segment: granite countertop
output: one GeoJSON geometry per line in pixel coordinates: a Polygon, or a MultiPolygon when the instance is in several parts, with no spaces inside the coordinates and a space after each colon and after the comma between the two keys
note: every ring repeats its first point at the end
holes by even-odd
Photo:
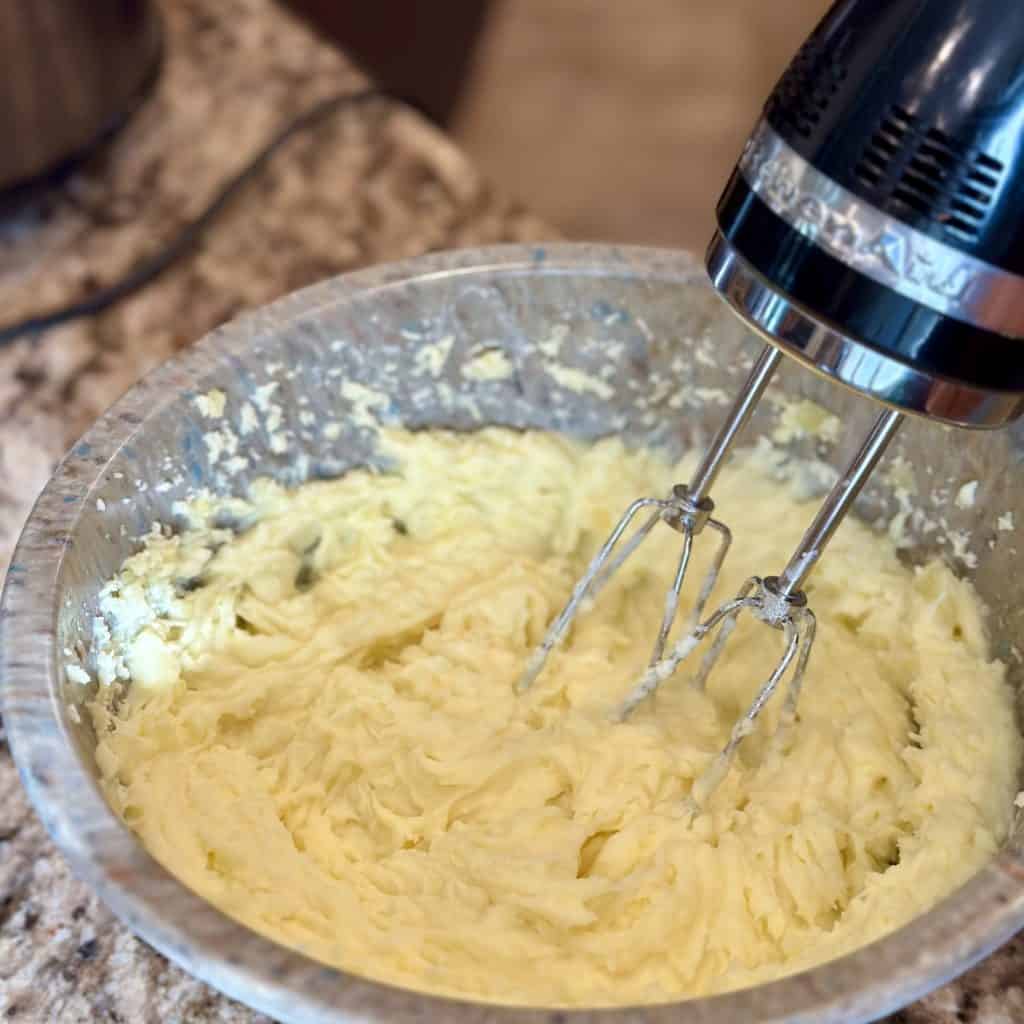
{"type": "MultiPolygon", "coordinates": [[[[243,191],[197,247],[155,283],[102,315],[52,330],[36,344],[26,341],[0,351],[0,567],[5,567],[21,524],[60,455],[108,405],[144,373],[230,317],[318,279],[372,263],[403,258],[435,249],[554,237],[551,228],[494,194],[462,154],[435,127],[392,102],[377,100],[337,112],[309,133],[293,138],[243,191]]],[[[157,91],[113,145],[56,192],[0,224],[0,308],[5,323],[78,298],[115,279],[200,210],[219,185],[292,117],[324,97],[366,84],[346,60],[267,0],[166,0],[167,59],[157,91]]],[[[267,1020],[186,975],[125,930],[87,889],[73,878],[29,807],[0,730],[0,1017],[14,1022],[172,1022],[256,1024],[267,1020]]],[[[1007,1024],[1024,1019],[1024,939],[1012,942],[964,978],[889,1019],[894,1024],[1007,1024]]]]}

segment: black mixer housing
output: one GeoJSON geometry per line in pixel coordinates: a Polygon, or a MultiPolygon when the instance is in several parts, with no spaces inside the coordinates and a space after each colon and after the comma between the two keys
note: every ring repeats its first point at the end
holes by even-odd
{"type": "MultiPolygon", "coordinates": [[[[721,243],[769,288],[810,318],[851,342],[930,378],[993,393],[1024,394],[1024,4],[1018,0],[844,0],[834,5],[791,62],[764,107],[763,118],[716,208],[721,243]]],[[[896,388],[874,396],[928,415],[924,400],[896,388]]],[[[754,323],[774,342],[781,342],[770,325],[754,323]]],[[[975,426],[996,426],[980,412],[975,426]]]]}

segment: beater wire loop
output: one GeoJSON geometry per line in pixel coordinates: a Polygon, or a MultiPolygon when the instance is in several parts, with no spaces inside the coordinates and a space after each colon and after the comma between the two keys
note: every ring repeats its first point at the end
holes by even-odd
{"type": "Polygon", "coordinates": [[[718,544],[691,614],[691,623],[697,621],[713,589],[732,540],[730,529],[709,515],[713,505],[706,499],[699,507],[690,499],[685,486],[677,485],[668,499],[638,498],[628,507],[575,586],[568,601],[551,625],[542,643],[531,655],[517,684],[517,690],[521,693],[529,689],[543,670],[550,654],[565,638],[573,622],[592,602],[661,520],[682,534],[682,548],[671,585],[666,595],[662,619],[649,661],[652,666],[660,660],[677,615],[681,591],[691,557],[694,536],[708,525],[718,534],[718,544]],[[622,541],[633,521],[646,509],[654,510],[628,540],[622,541]]]}

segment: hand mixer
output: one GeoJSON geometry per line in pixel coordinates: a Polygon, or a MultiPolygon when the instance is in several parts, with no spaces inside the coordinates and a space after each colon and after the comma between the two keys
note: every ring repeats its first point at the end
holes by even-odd
{"type": "Polygon", "coordinates": [[[705,260],[712,285],[739,316],[768,342],[689,484],[676,486],[667,498],[640,498],[629,507],[588,568],[520,678],[521,691],[531,686],[577,616],[660,521],[682,533],[682,547],[647,669],[617,712],[625,719],[709,637],[694,683],[701,688],[743,612],[784,635],[783,652],[725,745],[694,786],[690,805],[699,807],[728,771],[733,755],[784,678],[790,678],[781,723],[792,719],[816,629],[803,585],[907,413],[967,428],[997,428],[1024,414],[1024,4],[1005,0],[842,0],[834,5],[800,49],[769,98],[717,206],[717,227],[705,260]],[[751,576],[735,598],[700,619],[732,539],[727,526],[716,519],[710,493],[717,473],[764,392],[783,354],[885,406],[861,447],[832,488],[788,563],[775,576],[751,576]],[[694,541],[709,526],[718,536],[717,548],[681,639],[665,655],[694,541]],[[630,527],[645,511],[646,517],[627,539],[630,527]]]}

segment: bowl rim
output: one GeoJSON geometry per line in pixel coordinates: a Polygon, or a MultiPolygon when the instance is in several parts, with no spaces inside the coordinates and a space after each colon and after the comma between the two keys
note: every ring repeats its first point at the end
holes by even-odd
{"type": "Polygon", "coordinates": [[[283,1021],[322,1022],[369,1017],[410,1022],[441,1013],[449,1024],[568,1024],[600,1019],[611,1024],[726,1024],[738,1021],[813,1024],[873,1020],[904,1005],[964,971],[1024,927],[1024,856],[1008,846],[964,885],[931,910],[877,942],[811,970],[751,988],[705,998],[647,1006],[606,1009],[524,1008],[425,994],[329,968],[256,933],[220,912],[161,867],[107,805],[72,740],[60,696],[62,664],[56,649],[60,567],[85,503],[111,459],[143,429],[148,419],[198,385],[218,365],[323,309],[363,299],[380,289],[457,276],[543,272],[636,278],[691,285],[703,277],[700,261],[684,251],[582,243],[507,245],[438,253],[345,274],[297,291],[220,327],[145,376],[101,416],[62,460],[34,505],[12,556],[0,605],[0,702],[14,759],[34,809],[72,869],[132,931],[192,975],[241,1002],[283,1021]]]}

